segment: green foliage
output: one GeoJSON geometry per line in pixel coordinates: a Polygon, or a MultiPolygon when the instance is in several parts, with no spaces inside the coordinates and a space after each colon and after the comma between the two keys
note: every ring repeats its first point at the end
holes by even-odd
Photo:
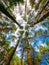
{"type": "Polygon", "coordinates": [[[33,7],[35,3],[35,0],[30,0],[30,4],[32,8],[33,7]]]}
{"type": "MultiPolygon", "coordinates": [[[[2,4],[0,4],[0,10],[2,13],[0,14],[0,21],[2,20],[2,22],[0,22],[0,28],[2,28],[2,29],[0,29],[0,31],[1,33],[0,33],[0,49],[1,51],[0,51],[0,62],[2,62],[5,59],[5,56],[7,58],[7,61],[9,58],[10,57],[11,61],[9,62],[10,63],[10,65],[20,65],[21,62],[21,58],[18,57],[16,54],[14,54],[16,50],[16,44],[15,47],[10,47],[10,44],[12,44],[14,46],[14,43],[15,43],[15,39],[17,39],[16,35],[11,35],[14,34],[16,32],[17,35],[17,31],[19,31],[18,33],[20,33],[20,35],[22,35],[19,41],[19,42],[22,42],[22,44],[24,49],[24,55],[26,57],[26,59],[23,61],[24,58],[22,59],[23,62],[22,62],[22,65],[24,65],[25,64],[26,65],[28,60],[27,60],[27,54],[25,55],[25,52],[27,52],[27,50],[28,50],[28,53],[30,53],[31,54],[31,50],[33,50],[33,52],[37,49],[34,49],[36,46],[34,46],[34,44],[37,45],[34,42],[38,43],[38,39],[37,39],[38,37],[40,37],[39,41],[42,41],[44,38],[42,37],[43,39],[42,40],[40,40],[41,38],[40,35],[46,34],[49,33],[49,31],[47,31],[49,29],[49,27],[46,26],[46,23],[49,22],[49,17],[47,17],[47,22],[45,23],[45,20],[43,21],[44,23],[39,25],[41,25],[41,28],[38,26],[40,29],[39,29],[37,31],[36,30],[32,30],[30,28],[34,29],[33,28],[35,29],[34,27],[31,27],[31,25],[33,25],[34,26],[34,24],[36,24],[36,17],[37,17],[37,19],[38,19],[37,21],[37,23],[39,23],[38,20],[40,20],[38,18],[41,18],[42,17],[43,13],[45,14],[45,11],[47,11],[47,10],[45,10],[43,12],[41,12],[42,13],[41,16],[39,15],[40,17],[37,16],[35,17],[36,11],[32,11],[30,12],[30,10],[28,9],[29,10],[29,14],[28,14],[28,11],[27,11],[27,15],[29,15],[28,18],[25,17],[25,15],[24,15],[23,20],[25,20],[22,22],[27,21],[27,25],[25,26],[25,28],[23,27],[21,32],[21,29],[20,30],[18,30],[19,28],[13,24],[15,23],[18,24],[18,26],[20,26],[19,23],[15,19],[16,19],[15,16],[14,17],[12,11],[10,11],[12,9],[14,10],[14,6],[16,6],[18,4],[19,5],[20,3],[23,4],[24,3],[24,0],[5,0],[3,1],[7,5],[7,9],[2,4]],[[42,26],[44,27],[45,26],[46,28],[48,28],[46,31],[42,28],[42,26]],[[32,20],[33,22],[30,21],[32,17],[35,19],[35,20],[32,20]],[[29,20],[29,24],[28,24],[28,21],[26,19],[28,19],[29,20]],[[13,58],[10,57],[10,55],[13,56],[13,58]],[[10,42],[7,40],[10,39],[10,42]],[[32,34],[34,32],[35,35],[32,34]],[[24,61],[27,61],[24,63],[24,61]],[[8,4],[7,4],[8,1],[8,4]],[[14,33],[13,33],[14,30],[14,33]],[[37,35],[37,38],[36,38],[37,35]],[[12,43],[9,43],[12,42],[12,43]],[[3,14],[3,13],[5,13],[3,14]],[[10,17],[8,18],[8,17],[10,17]],[[11,18],[9,19],[9,18],[11,18]],[[11,21],[12,20],[12,22],[11,21]],[[2,23],[2,22],[4,22],[2,23]],[[26,29],[24,30],[24,29],[26,29]],[[37,40],[37,42],[36,41],[37,40]],[[14,43],[13,42],[14,41],[14,43]],[[30,50],[30,52],[29,51],[30,50]],[[31,13],[32,12],[32,13],[31,13]],[[34,13],[35,12],[35,13],[34,13]],[[4,15],[5,14],[5,15],[4,15]],[[6,15],[6,16],[5,16],[6,15]],[[35,17],[35,18],[34,17],[35,17]],[[5,22],[5,23],[4,23],[5,22]],[[13,23],[14,22],[14,23],[13,23]],[[34,23],[35,22],[35,23],[34,23]],[[32,24],[33,23],[33,24],[32,24]],[[30,25],[31,24],[31,25],[30,25]],[[17,28],[18,28],[18,29],[17,28]],[[44,33],[43,33],[44,32],[44,33]],[[9,34],[8,34],[9,33],[9,34]],[[7,35],[8,35],[8,36],[7,35]],[[9,36],[9,37],[8,37],[9,36]],[[7,38],[6,38],[7,37],[7,38]],[[35,41],[34,40],[35,40],[35,41]],[[13,43],[13,44],[12,43],[13,43]],[[28,49],[29,49],[29,50],[28,49]],[[13,54],[13,55],[12,54],[13,54]]],[[[41,56],[43,56],[43,54],[47,53],[49,50],[47,49],[47,47],[44,46],[41,46],[39,45],[38,49],[40,50],[38,52],[36,52],[36,56],[35,57],[33,56],[35,58],[35,61],[37,59],[37,62],[40,62],[42,58],[41,56]]],[[[31,6],[31,9],[33,8],[33,10],[36,8],[37,8],[37,13],[39,8],[39,11],[42,9],[41,7],[43,7],[44,3],[46,2],[46,0],[39,0],[39,2],[38,3],[35,3],[35,0],[30,0],[30,6],[31,6]],[[38,5],[36,6],[36,5],[38,5]],[[42,5],[43,4],[43,5],[42,5]]],[[[46,42],[46,45],[49,46],[49,42],[46,42]]],[[[49,58],[48,59],[46,59],[49,64],[49,58]]],[[[20,44],[21,50],[22,51],[22,48],[20,44]]],[[[29,8],[29,6],[25,6],[29,8]]],[[[22,5],[20,5],[21,7],[22,5]]],[[[16,13],[18,13],[16,12],[16,13]]],[[[37,14],[38,15],[38,13],[37,14]]],[[[18,36],[18,37],[20,37],[18,36]]],[[[44,42],[43,43],[44,44],[44,42]]],[[[25,4],[24,4],[25,5],[25,4]]],[[[46,8],[45,8],[46,9],[46,8]]],[[[45,18],[44,18],[45,19],[45,18]]],[[[21,27],[20,27],[21,28],[21,27]]],[[[18,39],[19,39],[19,38],[18,39]]],[[[40,42],[39,42],[40,43],[40,42]]],[[[17,45],[18,46],[18,45],[17,45]]],[[[19,51],[18,51],[19,52],[19,51]]],[[[32,53],[33,54],[33,53],[32,53]]],[[[0,64],[1,65],[1,64],[0,64]]],[[[2,65],[3,65],[3,64],[2,65]]]]}
{"type": "Polygon", "coordinates": [[[40,46],[41,54],[45,54],[48,49],[46,47],[40,46]]]}
{"type": "Polygon", "coordinates": [[[25,31],[19,31],[21,34],[21,36],[24,32],[25,31]]]}
{"type": "Polygon", "coordinates": [[[46,59],[49,64],[49,58],[46,59]]]}
{"type": "Polygon", "coordinates": [[[25,43],[26,39],[27,38],[21,38],[22,43],[24,41],[25,43]]]}
{"type": "Polygon", "coordinates": [[[0,20],[2,17],[1,12],[0,14],[0,20]]]}
{"type": "Polygon", "coordinates": [[[20,60],[20,58],[18,56],[14,55],[12,61],[14,61],[14,60],[19,62],[20,60]]]}
{"type": "Polygon", "coordinates": [[[16,4],[16,0],[9,0],[11,6],[15,4],[16,4]]]}
{"type": "Polygon", "coordinates": [[[47,2],[45,1],[47,0],[42,0],[43,3],[47,2]]]}
{"type": "Polygon", "coordinates": [[[49,42],[46,42],[46,45],[49,46],[49,42]]]}
{"type": "MultiPolygon", "coordinates": [[[[9,50],[10,46],[10,42],[7,40],[5,35],[1,33],[0,34],[0,62],[4,61],[5,57],[9,50]]],[[[1,62],[1,64],[2,64],[2,63],[1,62]]]]}
{"type": "Polygon", "coordinates": [[[12,35],[12,39],[16,39],[16,36],[14,35],[12,35]]]}
{"type": "Polygon", "coordinates": [[[41,58],[41,53],[39,52],[35,52],[37,53],[36,57],[39,63],[41,61],[42,57],[41,58]]]}
{"type": "MultiPolygon", "coordinates": [[[[10,65],[20,65],[21,61],[21,60],[15,53],[11,61],[10,65]]],[[[24,65],[24,61],[23,64],[21,65],[24,65]]]]}
{"type": "Polygon", "coordinates": [[[10,6],[16,5],[18,3],[24,3],[24,1],[22,0],[8,0],[10,4],[10,6]]]}
{"type": "Polygon", "coordinates": [[[12,29],[16,31],[17,29],[15,25],[14,25],[12,29]]]}

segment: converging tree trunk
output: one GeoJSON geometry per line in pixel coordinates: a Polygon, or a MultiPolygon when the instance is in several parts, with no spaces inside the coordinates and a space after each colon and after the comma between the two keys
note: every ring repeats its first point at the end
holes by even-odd
{"type": "Polygon", "coordinates": [[[13,22],[17,24],[21,29],[23,27],[14,19],[6,9],[3,4],[0,4],[0,11],[10,18],[12,21],[13,19],[13,22]]]}
{"type": "Polygon", "coordinates": [[[19,39],[15,47],[10,51],[9,52],[5,58],[4,63],[2,64],[6,65],[10,65],[10,63],[15,52],[19,44],[19,40],[21,39],[19,39]]]}

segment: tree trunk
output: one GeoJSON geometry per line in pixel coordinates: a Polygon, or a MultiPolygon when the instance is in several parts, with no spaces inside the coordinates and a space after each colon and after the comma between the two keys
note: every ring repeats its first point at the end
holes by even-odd
{"type": "Polygon", "coordinates": [[[17,24],[21,29],[23,27],[21,26],[20,25],[13,17],[13,16],[10,15],[10,14],[6,9],[3,4],[0,4],[0,11],[10,18],[12,21],[13,19],[13,22],[17,24]]]}
{"type": "Polygon", "coordinates": [[[30,53],[30,49],[27,49],[27,57],[28,65],[33,65],[32,62],[30,53]]]}
{"type": "Polygon", "coordinates": [[[10,61],[11,61],[14,54],[19,44],[19,39],[15,47],[16,48],[14,48],[9,52],[5,58],[4,63],[2,64],[6,65],[10,65],[10,61]]]}
{"type": "Polygon", "coordinates": [[[22,51],[21,62],[21,64],[19,65],[23,65],[23,61],[24,49],[22,51]]]}

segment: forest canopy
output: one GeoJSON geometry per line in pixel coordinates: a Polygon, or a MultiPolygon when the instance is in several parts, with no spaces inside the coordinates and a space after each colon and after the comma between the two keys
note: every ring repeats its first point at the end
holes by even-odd
{"type": "Polygon", "coordinates": [[[0,65],[49,65],[49,0],[0,0],[0,65]]]}

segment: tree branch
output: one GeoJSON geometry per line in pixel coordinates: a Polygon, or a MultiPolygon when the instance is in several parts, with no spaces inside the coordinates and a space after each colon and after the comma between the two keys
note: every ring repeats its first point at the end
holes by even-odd
{"type": "Polygon", "coordinates": [[[49,16],[49,10],[47,10],[47,12],[41,16],[42,13],[44,9],[45,9],[49,2],[49,0],[47,0],[45,4],[44,4],[42,9],[40,11],[35,18],[35,21],[31,23],[31,27],[32,27],[36,24],[42,22],[45,18],[49,16]]]}
{"type": "Polygon", "coordinates": [[[37,24],[41,22],[47,17],[49,16],[49,11],[48,11],[40,18],[38,18],[40,19],[36,21],[31,24],[31,28],[32,27],[37,24]]]}

